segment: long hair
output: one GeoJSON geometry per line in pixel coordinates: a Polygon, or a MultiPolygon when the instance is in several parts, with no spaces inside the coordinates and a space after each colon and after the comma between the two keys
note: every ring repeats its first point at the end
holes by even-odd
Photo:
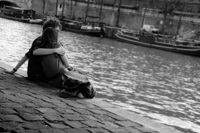
{"type": "Polygon", "coordinates": [[[43,31],[42,37],[42,41],[40,47],[43,48],[57,48],[59,44],[58,43],[58,33],[55,28],[49,27],[51,28],[47,28],[47,29],[43,31]]]}

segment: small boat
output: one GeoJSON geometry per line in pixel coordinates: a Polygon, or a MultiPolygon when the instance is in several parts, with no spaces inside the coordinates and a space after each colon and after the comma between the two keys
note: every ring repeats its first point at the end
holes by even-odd
{"type": "Polygon", "coordinates": [[[184,41],[184,43],[179,42],[179,43],[175,41],[175,42],[168,40],[168,42],[161,41],[158,41],[154,35],[150,33],[145,33],[143,32],[135,35],[126,34],[119,30],[115,35],[117,40],[124,42],[130,43],[136,45],[142,46],[159,49],[169,51],[183,54],[200,57],[200,45],[198,45],[187,43],[187,45],[184,41]]]}
{"type": "Polygon", "coordinates": [[[4,6],[5,7],[1,10],[0,14],[0,17],[12,20],[23,22],[30,23],[34,23],[41,24],[43,22],[42,19],[34,19],[35,11],[33,10],[25,9],[18,7],[8,6],[4,6]]]}
{"type": "Polygon", "coordinates": [[[98,25],[94,22],[95,23],[87,23],[89,24],[79,21],[78,21],[67,19],[65,19],[61,21],[62,26],[62,30],[73,32],[86,35],[97,37],[104,37],[105,35],[105,33],[103,27],[99,26],[100,25],[96,26],[98,25]]]}
{"type": "Polygon", "coordinates": [[[43,24],[43,19],[29,19],[29,23],[34,24],[43,24]]]}
{"type": "Polygon", "coordinates": [[[17,21],[23,22],[27,22],[28,24],[29,20],[29,19],[24,18],[20,18],[9,16],[2,14],[0,14],[0,17],[3,18],[4,18],[17,21]]]}

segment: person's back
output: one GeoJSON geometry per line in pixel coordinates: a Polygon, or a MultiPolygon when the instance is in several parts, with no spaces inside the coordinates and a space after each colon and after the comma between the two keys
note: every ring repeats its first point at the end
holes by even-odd
{"type": "Polygon", "coordinates": [[[46,81],[46,78],[43,71],[41,64],[39,60],[40,56],[35,56],[33,55],[33,51],[37,45],[39,45],[40,42],[41,44],[41,39],[43,38],[39,37],[37,38],[36,38],[32,44],[32,45],[29,51],[26,55],[29,59],[27,72],[28,78],[28,79],[33,80],[42,81],[46,81]]]}

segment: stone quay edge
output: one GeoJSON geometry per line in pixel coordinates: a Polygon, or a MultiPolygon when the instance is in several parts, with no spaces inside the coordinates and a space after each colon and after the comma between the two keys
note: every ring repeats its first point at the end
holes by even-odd
{"type": "Polygon", "coordinates": [[[58,94],[59,89],[52,87],[47,84],[39,82],[34,82],[26,79],[26,72],[22,70],[18,70],[16,74],[12,75],[5,73],[5,70],[11,70],[13,67],[4,63],[0,62],[0,128],[0,132],[11,133],[183,133],[174,127],[167,126],[153,121],[147,118],[141,116],[135,113],[115,106],[99,98],[87,99],[68,98],[64,99],[59,97],[58,94]]]}

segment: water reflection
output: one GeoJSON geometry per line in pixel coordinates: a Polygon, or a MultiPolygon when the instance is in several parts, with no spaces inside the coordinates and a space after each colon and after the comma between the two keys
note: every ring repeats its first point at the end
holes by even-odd
{"type": "MultiPolygon", "coordinates": [[[[87,71],[91,81],[98,90],[98,95],[96,96],[116,105],[133,111],[143,116],[148,117],[156,121],[181,128],[187,130],[191,130],[197,133],[200,132],[200,125],[199,112],[200,108],[199,104],[200,98],[199,85],[200,87],[200,58],[193,57],[171,53],[159,50],[141,47],[124,43],[118,42],[114,40],[90,37],[62,31],[60,34],[60,40],[65,45],[70,63],[75,66],[83,69],[87,71]]],[[[25,51],[30,47],[32,41],[41,34],[41,26],[36,25],[32,25],[1,19],[0,24],[1,30],[0,35],[5,37],[0,39],[1,40],[0,47],[1,52],[0,53],[1,58],[0,61],[10,64],[14,66],[19,59],[23,56],[25,51]]],[[[26,65],[22,68],[26,70],[26,65]]]]}

